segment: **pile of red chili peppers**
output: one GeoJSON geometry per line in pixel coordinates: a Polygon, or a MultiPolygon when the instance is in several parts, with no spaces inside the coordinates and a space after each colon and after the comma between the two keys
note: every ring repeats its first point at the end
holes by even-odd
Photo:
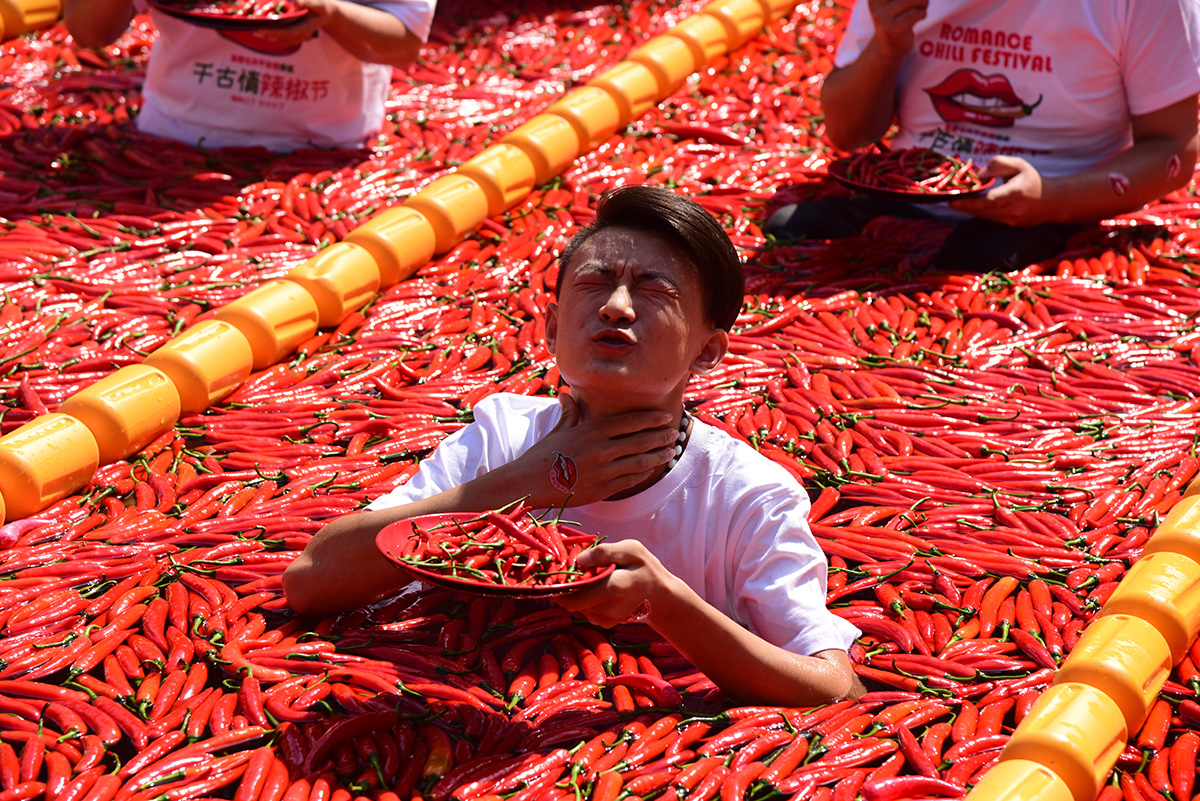
{"type": "Polygon", "coordinates": [[[290,0],[162,0],[162,5],[182,11],[213,17],[232,17],[240,20],[255,19],[276,19],[282,16],[296,14],[300,9],[290,0]]]}
{"type": "Polygon", "coordinates": [[[399,522],[380,533],[379,547],[398,566],[416,572],[416,578],[428,578],[436,582],[453,579],[453,585],[470,591],[553,590],[576,586],[583,579],[600,575],[601,569],[582,569],[575,564],[578,554],[597,543],[597,537],[552,519],[542,520],[533,516],[522,501],[510,509],[494,510],[483,514],[433,515],[399,522]]]}
{"type": "Polygon", "coordinates": [[[940,154],[928,148],[916,147],[896,150],[867,150],[857,153],[846,162],[845,178],[852,182],[902,193],[937,194],[972,192],[984,186],[972,162],[940,154]]]}
{"type": "MultiPolygon", "coordinates": [[[[336,327],[313,336],[290,361],[259,372],[211,411],[189,416],[135,457],[102,468],[88,487],[48,509],[0,555],[0,800],[187,799],[608,801],[958,797],[987,767],[1196,470],[1200,369],[1200,204],[1190,190],[1080,234],[1060,257],[1007,275],[950,275],[929,267],[946,230],[936,222],[879,219],[854,239],[784,248],[765,242],[758,225],[776,204],[830,191],[816,92],[848,12],[844,6],[812,1],[692,78],[678,92],[506,213],[336,327]],[[813,491],[813,528],[830,557],[829,606],[864,631],[851,656],[875,689],[860,700],[806,710],[737,706],[642,624],[599,630],[552,605],[412,588],[371,608],[323,620],[296,618],[281,599],[280,574],[319,527],[405,481],[440,440],[469,421],[473,403],[494,391],[553,394],[559,381],[542,333],[557,254],[605,187],[644,179],[689,194],[718,216],[748,259],[748,295],[724,365],[694,383],[686,399],[697,417],[747,441],[795,473],[813,491]]],[[[364,151],[201,151],[140,136],[132,127],[152,32],[143,21],[116,45],[97,52],[73,49],[60,27],[0,47],[0,428],[7,433],[269,278],[277,278],[378,211],[403,199],[699,7],[696,2],[572,5],[442,0],[431,43],[415,68],[396,77],[385,132],[364,151]]],[[[1192,645],[1120,759],[1104,800],[1192,799],[1200,725],[1200,646],[1192,645]]]]}

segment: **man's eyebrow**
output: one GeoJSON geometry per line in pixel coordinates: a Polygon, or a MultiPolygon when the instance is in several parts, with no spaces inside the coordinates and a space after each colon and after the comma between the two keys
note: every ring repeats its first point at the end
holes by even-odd
{"type": "MultiPolygon", "coordinates": [[[[616,269],[606,262],[598,260],[589,260],[580,265],[575,271],[577,275],[586,272],[606,276],[610,276],[616,273],[616,269]]],[[[649,268],[637,275],[638,281],[657,280],[668,284],[678,290],[679,284],[673,277],[666,273],[653,268],[649,268]]]]}
{"type": "Polygon", "coordinates": [[[576,273],[589,272],[603,274],[611,274],[616,271],[608,264],[599,260],[594,259],[585,261],[578,266],[575,271],[576,273]]]}
{"type": "Polygon", "coordinates": [[[641,275],[642,280],[659,280],[672,286],[678,289],[678,283],[670,274],[651,269],[641,275]]]}

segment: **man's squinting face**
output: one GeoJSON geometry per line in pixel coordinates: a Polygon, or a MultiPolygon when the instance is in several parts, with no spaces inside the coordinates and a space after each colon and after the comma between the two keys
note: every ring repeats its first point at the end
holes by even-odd
{"type": "Polygon", "coordinates": [[[708,371],[719,362],[727,346],[727,333],[707,322],[701,288],[693,268],[670,241],[646,232],[622,227],[608,227],[589,237],[566,266],[559,301],[551,307],[547,322],[547,345],[557,358],[560,373],[578,397],[614,401],[629,408],[655,408],[682,391],[692,373],[708,371]]]}

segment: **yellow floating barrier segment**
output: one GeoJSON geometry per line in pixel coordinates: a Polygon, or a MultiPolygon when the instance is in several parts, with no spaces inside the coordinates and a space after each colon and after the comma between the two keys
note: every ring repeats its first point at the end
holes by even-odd
{"type": "Polygon", "coordinates": [[[6,520],[21,519],[67,496],[88,482],[99,465],[99,447],[95,436],[85,424],[73,416],[61,412],[41,416],[0,438],[0,483],[6,520]]]}
{"type": "MultiPolygon", "coordinates": [[[[150,354],[141,365],[125,368],[65,400],[58,413],[40,417],[0,438],[0,512],[6,521],[27,516],[85,486],[99,465],[129,456],[172,427],[182,412],[199,413],[234,390],[252,372],[278,363],[319,328],[333,328],[382,289],[410,276],[437,253],[447,252],[485,220],[517,205],[535,186],[545,182],[678,88],[690,73],[749,39],[767,22],[791,12],[795,0],[715,0],[671,30],[644,43],[625,60],[576,89],[457,168],[408,198],[403,205],[378,213],[338,243],[318,253],[279,280],[270,281],[218,310],[213,318],[188,328],[150,354]]],[[[54,22],[61,13],[61,0],[0,0],[0,15],[7,31],[30,29],[54,22]]]]}
{"type": "Polygon", "coordinates": [[[0,39],[10,39],[52,25],[60,19],[63,9],[62,0],[0,0],[0,39]]]}
{"type": "Polygon", "coordinates": [[[318,308],[318,327],[332,327],[337,325],[355,309],[363,306],[374,298],[381,284],[380,271],[370,251],[356,244],[345,242],[338,242],[289,272],[287,279],[301,286],[313,299],[318,308]]]}
{"type": "Polygon", "coordinates": [[[1153,626],[1164,639],[1170,650],[1172,664],[1179,662],[1200,631],[1200,564],[1185,555],[1168,551],[1158,551],[1146,554],[1133,566],[1104,606],[1104,615],[1127,615],[1139,618],[1153,626]]]}
{"type": "Polygon", "coordinates": [[[974,787],[970,795],[977,798],[1002,798],[1011,801],[1041,801],[1051,799],[1066,801],[1071,797],[1071,790],[1059,775],[1035,761],[1019,759],[1008,759],[993,766],[974,787]]]}
{"type": "Polygon", "coordinates": [[[1142,726],[1172,667],[1184,656],[1200,630],[1200,483],[1197,479],[1175,505],[1143,548],[1143,555],[1128,571],[1095,620],[1087,627],[1051,685],[1016,728],[996,763],[966,795],[966,801],[1062,801],[1092,801],[1100,792],[1129,736],[1142,726]]]}
{"type": "Polygon", "coordinates": [[[502,143],[490,147],[461,165],[457,172],[475,181],[487,199],[487,217],[497,216],[513,206],[532,191],[535,181],[536,167],[533,160],[524,149],[514,144],[502,143]]]}
{"type": "Polygon", "coordinates": [[[179,392],[171,378],[164,371],[145,363],[124,367],[71,396],[59,406],[58,412],[75,417],[86,426],[96,441],[100,464],[115,461],[146,446],[177,420],[181,410],[179,392]]]}
{"type": "Polygon", "coordinates": [[[1195,493],[1196,481],[1187,489],[1187,494],[1177,502],[1163,519],[1154,535],[1144,546],[1143,554],[1150,554],[1162,552],[1172,552],[1181,554],[1200,564],[1200,494],[1195,493]]]}
{"type": "Polygon", "coordinates": [[[318,327],[319,310],[316,300],[302,285],[285,279],[267,282],[218,310],[213,319],[229,323],[239,330],[250,345],[252,357],[252,369],[261,370],[280,362],[301,343],[313,335],[318,327]]]}
{"type": "Polygon", "coordinates": [[[1140,727],[1168,676],[1172,665],[1171,654],[1166,641],[1151,624],[1132,615],[1104,615],[1090,624],[1055,677],[1054,685],[1077,683],[1091,687],[1103,693],[1121,712],[1125,729],[1132,733],[1140,727]]]}
{"type": "MultiPolygon", "coordinates": [[[[1098,795],[1105,779],[1123,748],[1127,737],[1125,719],[1117,705],[1101,691],[1089,685],[1078,683],[1055,683],[1043,693],[1020,724],[1002,753],[1000,765],[1011,759],[1037,763],[1060,778],[1069,789],[1072,801],[1090,801],[1098,795]]],[[[979,798],[973,791],[968,797],[979,798]]]]}
{"type": "Polygon", "coordinates": [[[158,348],[145,359],[144,364],[157,368],[167,375],[178,391],[180,411],[195,413],[202,411],[231,392],[247,378],[252,370],[253,354],[248,338],[233,324],[218,320],[207,320],[191,327],[158,348]]]}

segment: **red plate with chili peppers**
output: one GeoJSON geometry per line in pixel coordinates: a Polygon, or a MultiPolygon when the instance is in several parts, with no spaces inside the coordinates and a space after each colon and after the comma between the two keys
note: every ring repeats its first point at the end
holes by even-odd
{"type": "Polygon", "coordinates": [[[311,13],[308,9],[296,6],[291,0],[148,0],[150,6],[164,13],[198,26],[221,30],[247,30],[281,28],[297,24],[311,13]]]}
{"type": "Polygon", "coordinates": [[[548,596],[566,593],[603,579],[616,569],[611,565],[598,569],[581,569],[575,563],[578,554],[599,542],[594,535],[551,521],[540,521],[529,514],[528,507],[519,506],[515,509],[482,513],[452,513],[420,516],[396,522],[384,528],[377,536],[377,545],[385,556],[399,567],[426,582],[476,594],[503,596],[548,596]]]}
{"type": "Polygon", "coordinates": [[[986,181],[980,178],[977,169],[971,162],[944,155],[925,148],[911,148],[898,150],[864,151],[831,163],[828,168],[829,175],[847,187],[870,195],[912,203],[934,203],[981,194],[989,190],[996,182],[994,178],[986,181]]]}

